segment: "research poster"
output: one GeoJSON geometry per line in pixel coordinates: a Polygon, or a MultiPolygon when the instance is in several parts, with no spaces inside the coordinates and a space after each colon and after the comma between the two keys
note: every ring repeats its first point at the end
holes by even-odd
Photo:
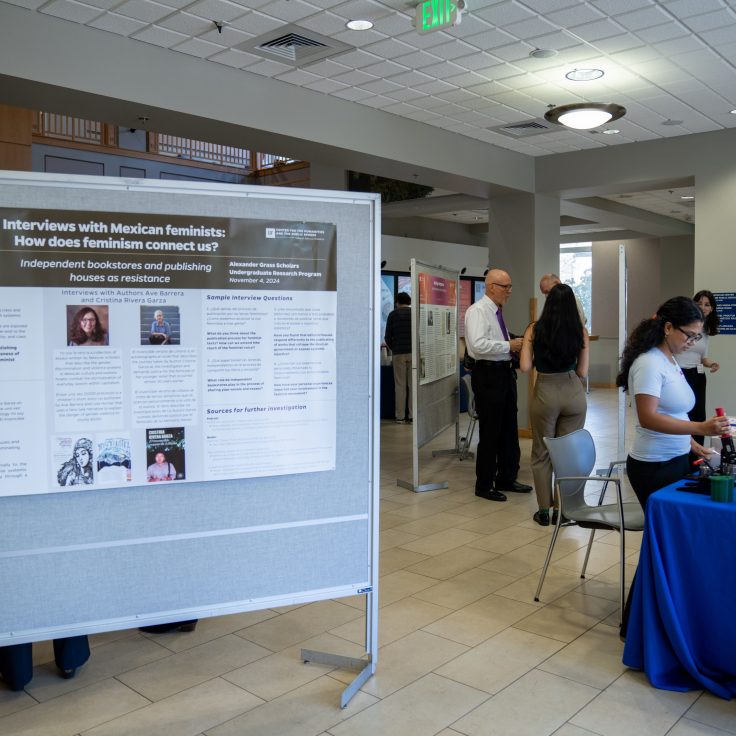
{"type": "Polygon", "coordinates": [[[457,373],[457,309],[458,305],[456,280],[435,275],[425,272],[418,272],[419,294],[419,384],[423,385],[457,373]]]}
{"type": "Polygon", "coordinates": [[[8,496],[142,485],[149,486],[324,471],[335,468],[336,417],[336,228],[330,223],[173,215],[0,208],[0,495],[8,496]]]}

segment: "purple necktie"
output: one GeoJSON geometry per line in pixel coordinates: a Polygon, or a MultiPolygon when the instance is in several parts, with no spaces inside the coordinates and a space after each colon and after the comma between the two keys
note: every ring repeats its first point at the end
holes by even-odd
{"type": "Polygon", "coordinates": [[[499,308],[497,311],[497,315],[498,321],[502,331],[505,340],[509,341],[509,334],[507,330],[501,309],[499,308]]]}

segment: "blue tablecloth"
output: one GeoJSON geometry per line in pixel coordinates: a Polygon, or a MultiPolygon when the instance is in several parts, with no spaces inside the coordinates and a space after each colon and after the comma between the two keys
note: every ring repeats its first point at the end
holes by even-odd
{"type": "Polygon", "coordinates": [[[655,687],[678,691],[704,688],[727,700],[736,695],[736,503],[718,503],[703,495],[676,490],[682,482],[656,492],[648,500],[644,535],[632,598],[623,663],[630,667],[642,669],[655,687]]]}

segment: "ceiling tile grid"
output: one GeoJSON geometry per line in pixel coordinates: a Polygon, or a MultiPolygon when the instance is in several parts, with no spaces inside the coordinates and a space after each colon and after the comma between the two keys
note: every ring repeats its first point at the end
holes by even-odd
{"type": "Polygon", "coordinates": [[[533,156],[561,150],[579,150],[736,126],[736,83],[736,9],[730,0],[471,0],[460,25],[421,36],[415,31],[413,4],[393,0],[55,0],[0,0],[102,30],[313,90],[447,129],[533,156]],[[542,117],[548,106],[588,100],[620,103],[627,107],[627,115],[616,123],[617,135],[561,130],[528,138],[510,138],[487,128],[542,117]],[[288,23],[348,44],[352,49],[309,64],[296,65],[279,58],[264,58],[236,48],[251,38],[277,31],[288,23]],[[600,68],[606,75],[598,82],[569,82],[564,75],[575,68],[600,68]],[[375,27],[366,33],[347,30],[346,21],[366,17],[375,27]],[[549,58],[532,58],[529,53],[541,47],[557,53],[549,58]]]}

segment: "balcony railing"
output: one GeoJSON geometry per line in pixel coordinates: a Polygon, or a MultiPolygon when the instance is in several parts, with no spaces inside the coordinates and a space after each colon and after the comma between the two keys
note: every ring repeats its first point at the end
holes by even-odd
{"type": "MultiPolygon", "coordinates": [[[[147,132],[147,153],[242,170],[249,173],[272,170],[288,164],[298,163],[295,159],[266,153],[262,153],[240,148],[154,132],[147,132]]],[[[34,126],[34,134],[42,137],[79,143],[111,147],[118,147],[118,128],[111,124],[63,115],[44,112],[38,112],[34,126]]]]}

